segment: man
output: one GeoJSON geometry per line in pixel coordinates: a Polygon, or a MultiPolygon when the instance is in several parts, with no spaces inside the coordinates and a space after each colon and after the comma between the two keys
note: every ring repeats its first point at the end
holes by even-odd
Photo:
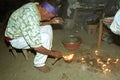
{"type": "Polygon", "coordinates": [[[111,25],[110,26],[111,31],[115,34],[120,35],[120,10],[118,10],[114,17],[114,19],[111,25]]]}
{"type": "Polygon", "coordinates": [[[52,50],[51,51],[53,36],[52,29],[50,24],[59,24],[63,23],[63,22],[62,18],[58,17],[56,17],[57,15],[58,10],[60,6],[61,5],[56,6],[56,7],[52,5],[48,2],[42,2],[41,5],[37,2],[31,2],[24,5],[12,13],[12,14],[9,19],[5,33],[5,37],[9,38],[9,41],[11,45],[15,48],[20,49],[27,49],[31,48],[35,50],[36,52],[36,54],[34,60],[34,66],[41,71],[46,72],[48,72],[52,69],[46,65],[45,64],[46,60],[48,55],[53,57],[60,58],[62,57],[62,53],[60,51],[52,50]]]}

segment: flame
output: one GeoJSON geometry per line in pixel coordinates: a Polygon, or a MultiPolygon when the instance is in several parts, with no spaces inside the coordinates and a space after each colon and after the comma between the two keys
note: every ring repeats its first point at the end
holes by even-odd
{"type": "Polygon", "coordinates": [[[81,59],[82,64],[83,63],[85,63],[85,58],[83,56],[81,59]]]}
{"type": "Polygon", "coordinates": [[[75,54],[68,54],[64,56],[63,57],[63,58],[65,61],[69,61],[73,59],[74,55],[75,54]]]}
{"type": "Polygon", "coordinates": [[[99,51],[97,50],[95,50],[95,55],[98,56],[99,55],[99,51]]]}
{"type": "Polygon", "coordinates": [[[117,63],[119,60],[120,59],[116,59],[114,63],[117,63]]]}
{"type": "Polygon", "coordinates": [[[103,73],[106,74],[111,72],[111,70],[107,68],[103,70],[103,73]]]}
{"type": "Polygon", "coordinates": [[[110,64],[111,58],[108,58],[107,60],[107,64],[110,64]]]}
{"type": "Polygon", "coordinates": [[[97,60],[97,63],[103,65],[104,64],[99,57],[97,60]]]}

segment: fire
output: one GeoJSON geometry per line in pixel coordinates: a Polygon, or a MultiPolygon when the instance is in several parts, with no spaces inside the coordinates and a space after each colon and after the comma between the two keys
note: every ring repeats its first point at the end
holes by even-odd
{"type": "Polygon", "coordinates": [[[107,64],[110,64],[111,58],[108,58],[107,60],[107,64]]]}
{"type": "Polygon", "coordinates": [[[81,59],[82,64],[83,63],[85,63],[85,58],[83,56],[81,59]]]}
{"type": "Polygon", "coordinates": [[[120,59],[116,59],[114,63],[117,63],[119,60],[120,59]]]}
{"type": "Polygon", "coordinates": [[[99,55],[99,51],[97,50],[95,50],[95,55],[98,56],[99,55]]]}
{"type": "Polygon", "coordinates": [[[64,56],[63,57],[64,60],[69,62],[70,61],[73,59],[74,55],[75,54],[68,54],[64,56]]]}
{"type": "Polygon", "coordinates": [[[103,65],[104,64],[99,57],[97,60],[97,63],[103,65]]]}
{"type": "MultiPolygon", "coordinates": [[[[79,61],[81,62],[79,63],[85,64],[89,64],[93,66],[94,68],[94,66],[97,67],[106,75],[112,71],[112,66],[117,65],[118,62],[119,64],[120,59],[119,58],[115,59],[109,57],[107,58],[101,57],[100,52],[97,50],[95,50],[94,54],[96,54],[92,56],[96,56],[91,59],[90,57],[90,60],[88,56],[88,58],[80,56],[79,61]],[[103,58],[104,58],[104,59],[103,60],[103,58]]],[[[74,55],[75,54],[66,54],[68,55],[63,55],[63,59],[67,62],[69,62],[73,61],[74,55]]]]}

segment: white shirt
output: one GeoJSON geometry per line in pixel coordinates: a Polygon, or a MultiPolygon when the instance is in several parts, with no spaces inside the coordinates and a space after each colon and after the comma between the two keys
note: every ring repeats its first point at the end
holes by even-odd
{"type": "Polygon", "coordinates": [[[34,3],[30,2],[32,3],[28,3],[24,5],[15,11],[13,13],[10,17],[8,23],[5,33],[5,36],[8,37],[15,39],[20,37],[24,37],[25,41],[29,44],[27,45],[30,45],[30,47],[37,47],[41,46],[41,38],[39,29],[40,27],[40,19],[41,21],[40,13],[39,13],[36,5],[39,3],[34,3]]]}

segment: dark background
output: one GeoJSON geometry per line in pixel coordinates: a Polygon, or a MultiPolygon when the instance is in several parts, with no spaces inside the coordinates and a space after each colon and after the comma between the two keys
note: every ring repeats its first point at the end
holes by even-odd
{"type": "Polygon", "coordinates": [[[30,0],[0,0],[0,22],[1,22],[6,18],[7,14],[8,14],[13,11],[15,10],[22,5],[28,2],[30,0]]]}
{"type": "MultiPolygon", "coordinates": [[[[32,1],[38,1],[36,0],[0,0],[0,22],[2,22],[6,17],[6,16],[21,6],[26,3],[32,1]]],[[[102,3],[105,4],[105,8],[104,12],[106,13],[106,16],[111,16],[115,15],[116,11],[120,8],[119,4],[120,6],[120,0],[77,0],[81,3],[87,3],[87,5],[93,6],[95,9],[98,5],[98,4],[102,3]]],[[[67,16],[67,9],[69,5],[68,2],[68,0],[61,0],[62,7],[61,8],[60,12],[59,12],[62,17],[66,18],[67,16]]],[[[56,1],[58,0],[51,0],[55,2],[56,1]]],[[[39,0],[41,1],[43,0],[39,0]]]]}

